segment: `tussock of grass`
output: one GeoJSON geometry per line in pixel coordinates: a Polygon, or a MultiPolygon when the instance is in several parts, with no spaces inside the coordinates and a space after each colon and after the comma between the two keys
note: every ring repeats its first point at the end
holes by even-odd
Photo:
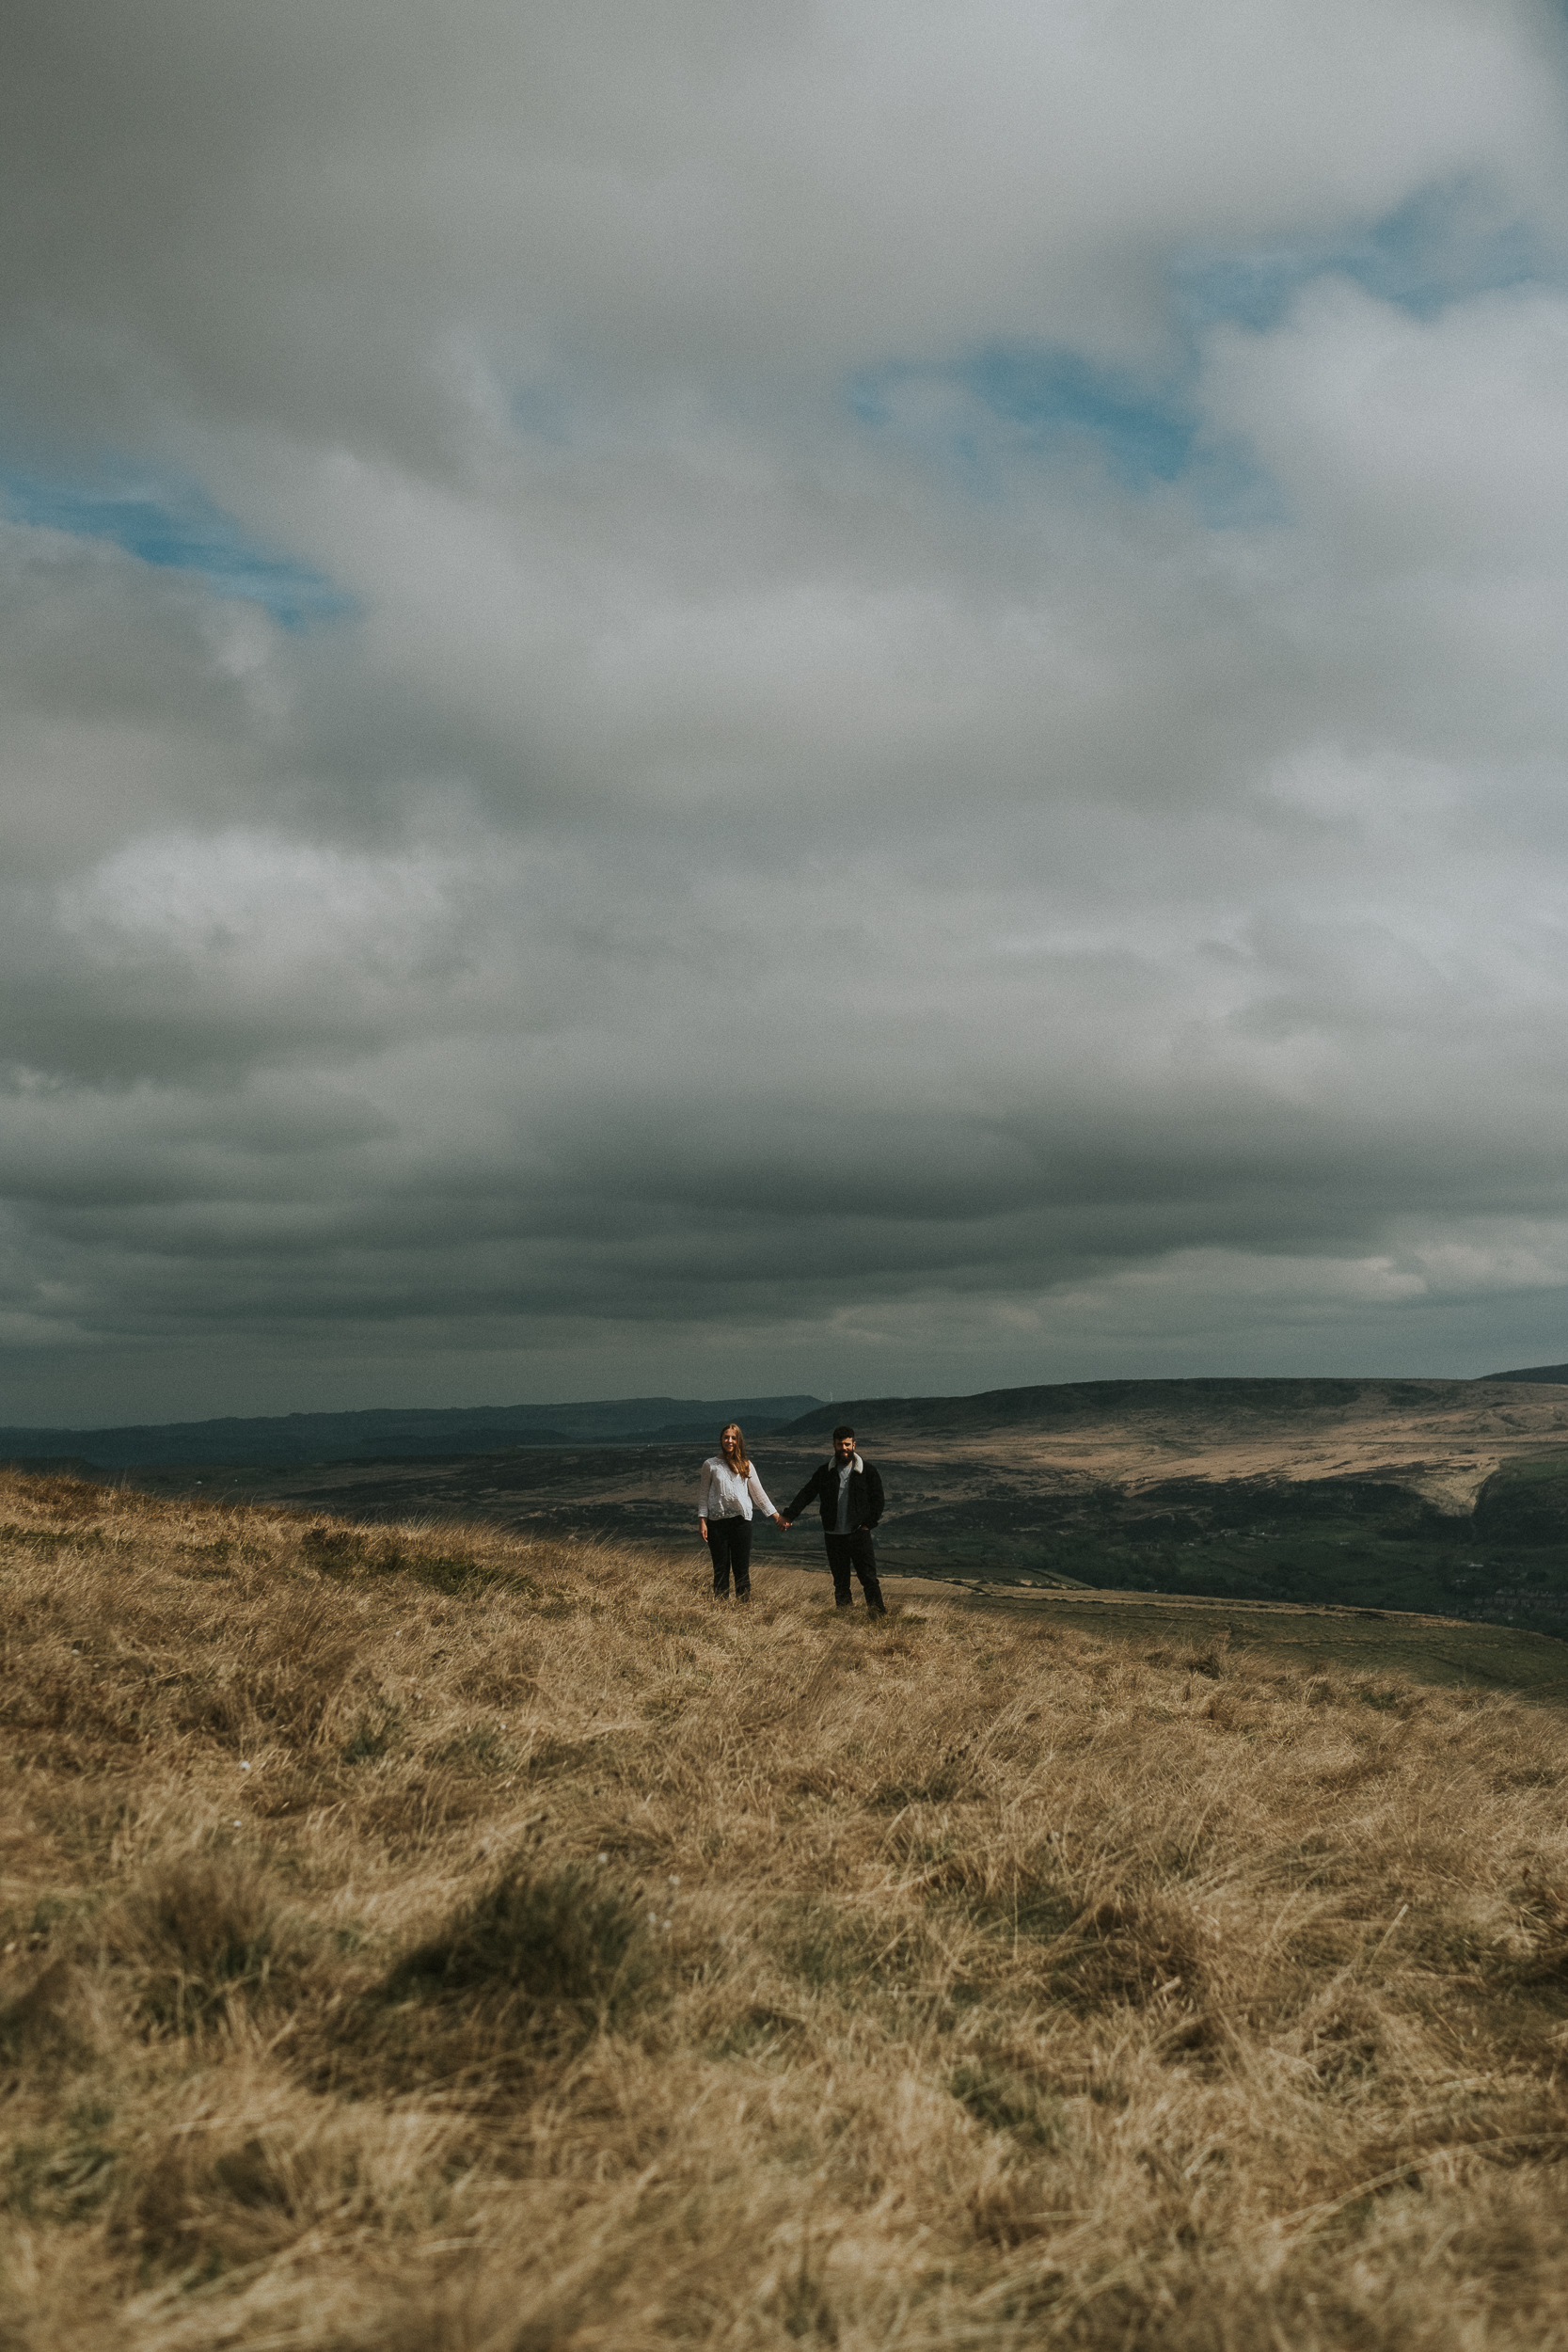
{"type": "Polygon", "coordinates": [[[746,1611],[713,1608],[690,1575],[629,1550],[517,1543],[489,1529],[359,1529],[11,1476],[0,1495],[4,1846],[0,1850],[0,2063],[9,2142],[0,2181],[5,2344],[24,2352],[190,2352],[217,2343],[342,2352],[546,2352],[547,2347],[1157,2346],[1178,2352],[1568,2346],[1568,1725],[1548,1710],[1352,1673],[1295,1677],[1241,1646],[1161,1650],[925,1599],[920,1617],[835,1616],[823,1582],[780,1571],[746,1611]]]}
{"type": "Polygon", "coordinates": [[[645,1972],[636,1966],[640,1924],[628,1899],[579,1867],[543,1876],[525,1867],[509,1870],[434,1936],[400,1960],[388,1982],[388,1994],[449,1999],[494,1994],[519,1997],[536,2010],[583,2023],[594,2017],[605,2020],[620,2010],[645,1972]]]}

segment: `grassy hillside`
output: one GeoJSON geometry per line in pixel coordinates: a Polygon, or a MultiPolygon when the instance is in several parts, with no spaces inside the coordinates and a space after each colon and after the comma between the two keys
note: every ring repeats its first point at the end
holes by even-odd
{"type": "Polygon", "coordinates": [[[0,1483],[6,1806],[0,2002],[7,2128],[1,2340],[18,2352],[189,2352],[216,2344],[347,2352],[639,2352],[639,2347],[1568,2347],[1568,1723],[1558,1708],[1333,1668],[1301,1673],[1276,1655],[978,1610],[939,1592],[883,1625],[823,1609],[819,1581],[772,1570],[750,1611],[714,1608],[691,1571],[632,1550],[523,1542],[492,1529],[365,1527],[13,1477],[0,1483]]]}

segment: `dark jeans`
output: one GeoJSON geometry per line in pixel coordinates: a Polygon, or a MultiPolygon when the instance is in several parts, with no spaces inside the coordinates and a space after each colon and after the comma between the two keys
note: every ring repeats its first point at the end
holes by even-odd
{"type": "Polygon", "coordinates": [[[833,1579],[835,1601],[839,1607],[852,1607],[851,1569],[860,1581],[868,1611],[883,1612],[885,1607],[878,1578],[873,1538],[870,1530],[863,1527],[847,1534],[825,1534],[828,1559],[833,1579]]]}
{"type": "Polygon", "coordinates": [[[715,1597],[727,1597],[733,1570],[736,1599],[745,1600],[750,1598],[750,1559],[753,1522],[743,1518],[735,1518],[708,1519],[708,1540],[715,1597]]]}

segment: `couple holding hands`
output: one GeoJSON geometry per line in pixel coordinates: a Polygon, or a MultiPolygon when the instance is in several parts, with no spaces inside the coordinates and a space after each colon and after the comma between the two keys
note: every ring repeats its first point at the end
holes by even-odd
{"type": "Polygon", "coordinates": [[[851,1572],[859,1579],[868,1611],[886,1613],[877,1572],[872,1533],[884,1510],[883,1487],[878,1471],[859,1455],[853,1426],[842,1423],[832,1432],[832,1451],[782,1514],[773,1507],[751,1461],[740,1426],[733,1422],[721,1431],[719,1453],[702,1464],[698,1524],[710,1553],[715,1598],[727,1598],[733,1572],[736,1601],[747,1602],[751,1597],[750,1561],[753,1504],[784,1532],[812,1500],[818,1503],[837,1607],[852,1607],[851,1572]]]}

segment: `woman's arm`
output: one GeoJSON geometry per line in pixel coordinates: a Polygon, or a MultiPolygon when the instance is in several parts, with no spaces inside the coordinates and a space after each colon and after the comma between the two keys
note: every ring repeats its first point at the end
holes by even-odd
{"type": "Polygon", "coordinates": [[[700,1475],[699,1501],[699,1523],[703,1540],[707,1540],[707,1518],[712,1479],[712,1464],[709,1458],[704,1462],[700,1475]]]}
{"type": "Polygon", "coordinates": [[[754,1503],[771,1519],[777,1524],[782,1524],[781,1516],[768,1496],[753,1465],[748,1471],[748,1486],[754,1503]]]}

